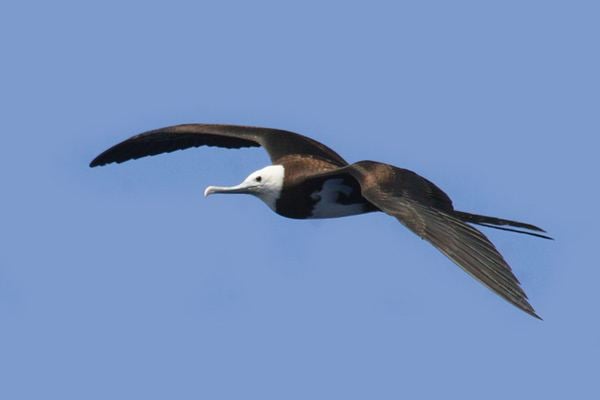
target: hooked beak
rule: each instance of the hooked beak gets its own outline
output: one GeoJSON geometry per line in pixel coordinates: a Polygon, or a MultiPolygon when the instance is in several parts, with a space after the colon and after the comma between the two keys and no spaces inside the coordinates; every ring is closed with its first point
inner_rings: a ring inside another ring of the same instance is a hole
{"type": "Polygon", "coordinates": [[[204,194],[205,197],[208,197],[209,195],[217,193],[232,194],[238,193],[239,194],[250,194],[252,188],[256,186],[256,185],[249,184],[243,181],[241,184],[234,186],[229,187],[213,186],[209,186],[205,189],[204,194]]]}

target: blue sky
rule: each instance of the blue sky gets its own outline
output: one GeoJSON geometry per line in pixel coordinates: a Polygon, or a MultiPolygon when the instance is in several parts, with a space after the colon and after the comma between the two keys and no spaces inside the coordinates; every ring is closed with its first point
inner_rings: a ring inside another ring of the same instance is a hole
{"type": "Polygon", "coordinates": [[[367,5],[329,2],[120,2],[109,0],[90,5],[79,2],[3,2],[0,8],[2,143],[0,147],[1,216],[0,289],[0,399],[282,399],[597,398],[600,351],[598,232],[599,33],[596,2],[513,1],[495,2],[371,2],[367,5]],[[262,150],[198,149],[93,170],[86,166],[96,154],[118,141],[144,130],[185,122],[215,122],[276,127],[304,133],[331,146],[348,160],[375,159],[411,169],[434,181],[450,195],[458,209],[531,222],[547,229],[557,240],[552,242],[496,231],[485,231],[507,258],[544,321],[537,321],[499,299],[390,217],[374,215],[323,221],[294,221],[278,217],[256,199],[241,196],[201,197],[204,186],[236,183],[269,161],[262,150]]]}

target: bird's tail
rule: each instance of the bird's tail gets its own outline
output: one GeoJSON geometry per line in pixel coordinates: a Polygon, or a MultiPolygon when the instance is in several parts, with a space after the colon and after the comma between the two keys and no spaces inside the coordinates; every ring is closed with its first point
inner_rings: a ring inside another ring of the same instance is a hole
{"type": "Polygon", "coordinates": [[[535,232],[545,232],[544,230],[534,225],[521,222],[474,214],[458,211],[453,211],[454,216],[465,222],[496,229],[514,232],[538,237],[546,239],[553,240],[551,237],[535,232]],[[521,228],[525,230],[509,228],[505,226],[521,228]]]}

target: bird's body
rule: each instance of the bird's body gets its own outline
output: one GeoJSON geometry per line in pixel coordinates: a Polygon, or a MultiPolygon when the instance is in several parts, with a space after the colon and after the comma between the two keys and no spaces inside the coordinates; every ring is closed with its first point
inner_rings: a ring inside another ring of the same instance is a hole
{"type": "Polygon", "coordinates": [[[339,169],[339,166],[313,156],[304,156],[292,155],[281,158],[276,165],[281,168],[284,182],[273,209],[276,213],[285,217],[297,219],[332,218],[354,215],[376,210],[371,204],[362,197],[360,187],[354,179],[318,179],[323,175],[339,169]]]}
{"type": "Polygon", "coordinates": [[[273,164],[250,174],[240,185],[228,187],[210,186],[205,189],[205,196],[215,193],[241,193],[254,195],[263,201],[277,214],[294,219],[333,218],[379,211],[389,214],[422,238],[427,240],[468,273],[505,299],[529,314],[539,318],[529,303],[510,267],[493,245],[480,231],[466,223],[471,223],[546,238],[536,226],[520,222],[456,211],[449,197],[433,183],[411,171],[380,162],[364,161],[350,164],[328,147],[307,137],[294,133],[275,129],[226,125],[187,124],[164,128],[140,134],[110,148],[91,162],[92,167],[191,147],[214,146],[233,148],[263,146],[268,152],[273,164]]]}

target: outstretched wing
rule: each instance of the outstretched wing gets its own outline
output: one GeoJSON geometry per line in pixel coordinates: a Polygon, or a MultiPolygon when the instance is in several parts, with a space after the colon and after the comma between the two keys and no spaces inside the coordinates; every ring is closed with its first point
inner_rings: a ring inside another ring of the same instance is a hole
{"type": "Polygon", "coordinates": [[[230,125],[192,124],[185,124],[167,127],[138,134],[110,148],[102,153],[90,163],[91,167],[99,166],[115,162],[119,163],[138,158],[200,146],[212,146],[230,148],[257,147],[263,146],[274,163],[282,157],[292,154],[301,154],[321,158],[341,167],[348,164],[344,159],[328,147],[310,138],[291,132],[276,129],[230,125]]]}
{"type": "Polygon", "coordinates": [[[366,161],[337,170],[337,174],[350,174],[360,183],[362,195],[380,210],[396,218],[404,225],[422,238],[428,241],[465,271],[506,300],[534,317],[541,319],[527,300],[527,296],[520,286],[518,280],[505,260],[495,247],[481,232],[452,215],[452,204],[445,194],[432,183],[409,171],[384,164],[366,161]]]}

